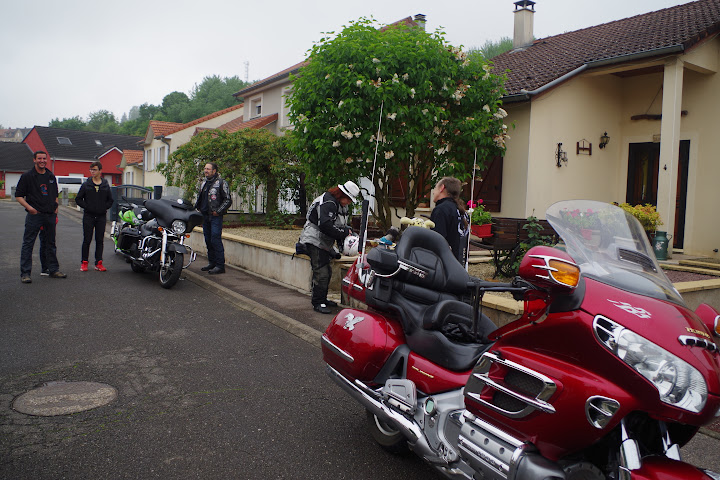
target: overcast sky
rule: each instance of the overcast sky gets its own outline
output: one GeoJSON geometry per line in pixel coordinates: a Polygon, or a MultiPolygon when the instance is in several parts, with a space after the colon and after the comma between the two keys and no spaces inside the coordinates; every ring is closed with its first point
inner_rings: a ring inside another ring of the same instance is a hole
{"type": "MultiPolygon", "coordinates": [[[[303,60],[307,51],[325,32],[338,31],[351,20],[372,16],[382,24],[420,13],[427,15],[427,31],[442,28],[451,44],[465,47],[482,46],[487,40],[496,41],[505,36],[512,37],[514,0],[389,0],[377,2],[334,0],[141,0],[22,0],[5,5],[0,31],[0,125],[8,129],[46,125],[53,119],[79,116],[86,120],[89,113],[104,109],[113,112],[119,120],[133,106],[145,103],[160,104],[164,96],[174,91],[189,93],[205,76],[238,77],[252,81],[262,79],[303,60]]],[[[541,38],[686,3],[690,0],[535,0],[534,37],[541,38]]]]}

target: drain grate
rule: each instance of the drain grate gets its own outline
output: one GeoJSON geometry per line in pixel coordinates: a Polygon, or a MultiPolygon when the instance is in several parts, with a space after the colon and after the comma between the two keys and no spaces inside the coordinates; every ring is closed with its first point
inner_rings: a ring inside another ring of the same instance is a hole
{"type": "Polygon", "coordinates": [[[110,385],[92,382],[72,382],[58,381],[47,383],[40,387],[27,392],[17,397],[12,404],[13,409],[21,413],[37,416],[52,416],[67,415],[93,409],[108,404],[117,398],[117,390],[110,385]]]}

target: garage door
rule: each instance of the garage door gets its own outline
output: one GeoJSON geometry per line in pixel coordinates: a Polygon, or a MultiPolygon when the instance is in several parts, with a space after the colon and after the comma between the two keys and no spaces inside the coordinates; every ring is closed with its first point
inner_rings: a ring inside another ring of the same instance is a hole
{"type": "Polygon", "coordinates": [[[16,186],[21,176],[21,173],[6,173],[5,190],[6,196],[10,198],[11,192],[11,188],[16,186]]]}

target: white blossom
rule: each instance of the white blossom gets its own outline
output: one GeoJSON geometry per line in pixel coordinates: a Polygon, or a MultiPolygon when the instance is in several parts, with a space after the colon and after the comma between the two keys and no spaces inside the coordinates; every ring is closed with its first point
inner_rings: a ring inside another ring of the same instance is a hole
{"type": "Polygon", "coordinates": [[[387,118],[391,120],[395,120],[395,119],[397,115],[397,113],[392,113],[387,115],[387,118]]]}
{"type": "Polygon", "coordinates": [[[507,117],[508,113],[502,108],[500,108],[499,107],[498,112],[502,117],[503,118],[507,117]]]}
{"type": "Polygon", "coordinates": [[[394,157],[394,153],[391,149],[390,151],[385,152],[384,157],[385,155],[385,159],[389,159],[393,157],[394,157]]]}
{"type": "Polygon", "coordinates": [[[378,64],[376,63],[380,63],[380,60],[376,58],[374,58],[373,57],[372,62],[378,64]]]}
{"type": "Polygon", "coordinates": [[[338,108],[340,108],[343,104],[345,102],[341,100],[338,104],[338,108]]]}
{"type": "Polygon", "coordinates": [[[399,83],[399,78],[396,72],[393,76],[392,82],[395,83],[399,83]]]}
{"type": "Polygon", "coordinates": [[[490,112],[490,108],[487,104],[482,107],[483,111],[490,113],[488,112],[490,112]]]}
{"type": "Polygon", "coordinates": [[[356,84],[358,87],[362,85],[363,81],[361,80],[357,80],[356,84]]]}
{"type": "Polygon", "coordinates": [[[342,136],[347,139],[352,139],[353,137],[353,133],[349,131],[343,131],[342,133],[341,131],[341,136],[342,136]]]}
{"type": "Polygon", "coordinates": [[[405,74],[404,73],[402,77],[403,79],[403,80],[407,81],[409,79],[409,75],[410,74],[406,73],[405,74]]]}
{"type": "Polygon", "coordinates": [[[335,147],[339,147],[341,143],[341,142],[337,140],[333,142],[332,146],[335,147]]]}
{"type": "Polygon", "coordinates": [[[440,128],[438,126],[434,126],[433,128],[433,132],[435,135],[439,135],[441,132],[440,128]]]}
{"type": "Polygon", "coordinates": [[[414,88],[411,88],[410,90],[410,94],[411,98],[414,98],[416,92],[414,88]]]}
{"type": "Polygon", "coordinates": [[[423,109],[422,111],[423,115],[427,115],[429,111],[428,109],[423,109]]]}
{"type": "Polygon", "coordinates": [[[360,136],[361,134],[361,132],[355,132],[354,135],[356,138],[360,136]]]}

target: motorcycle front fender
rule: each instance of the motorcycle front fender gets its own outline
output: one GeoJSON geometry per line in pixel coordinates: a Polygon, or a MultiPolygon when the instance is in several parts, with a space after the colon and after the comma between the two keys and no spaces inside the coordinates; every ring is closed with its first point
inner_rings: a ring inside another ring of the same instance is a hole
{"type": "Polygon", "coordinates": [[[189,251],[187,247],[183,245],[175,243],[169,243],[167,247],[167,251],[185,254],[189,253],[189,251]]]}
{"type": "Polygon", "coordinates": [[[658,480],[665,479],[702,480],[711,480],[713,479],[702,470],[689,464],[663,457],[648,457],[643,459],[643,464],[641,468],[636,470],[632,470],[630,478],[633,480],[658,480]]]}

